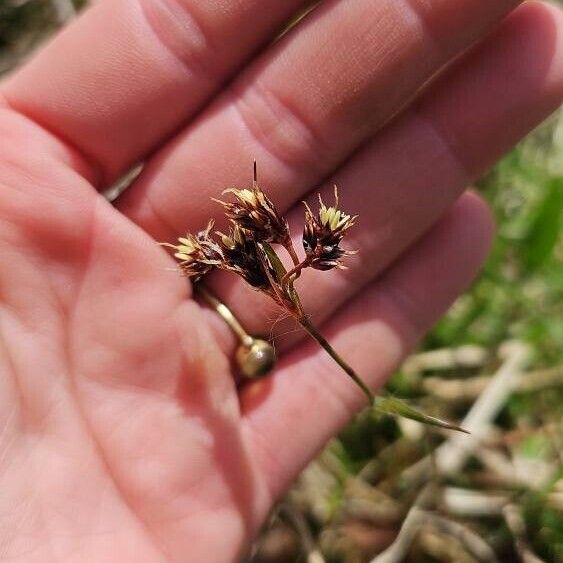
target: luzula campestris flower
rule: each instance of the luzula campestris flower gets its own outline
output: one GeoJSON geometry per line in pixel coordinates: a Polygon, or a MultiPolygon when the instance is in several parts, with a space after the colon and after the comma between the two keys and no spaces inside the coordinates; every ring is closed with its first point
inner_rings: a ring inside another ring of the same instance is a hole
{"type": "Polygon", "coordinates": [[[203,276],[208,273],[215,267],[220,266],[224,260],[223,252],[221,246],[214,241],[211,236],[211,231],[214,225],[214,221],[210,220],[206,228],[195,235],[189,233],[184,237],[178,238],[178,244],[174,245],[167,243],[162,244],[175,250],[174,256],[178,261],[183,274],[190,278],[194,282],[199,280],[203,276]]]}
{"type": "Polygon", "coordinates": [[[351,216],[338,209],[339,200],[336,185],[335,188],[335,203],[333,207],[326,207],[319,194],[319,210],[318,217],[315,217],[310,208],[306,203],[305,222],[303,237],[303,246],[311,267],[320,270],[329,270],[333,268],[346,268],[342,263],[342,257],[354,254],[356,252],[343,250],[339,245],[348,229],[354,225],[357,216],[351,216]]]}
{"type": "Polygon", "coordinates": [[[454,428],[447,423],[423,414],[394,397],[376,397],[362,379],[332,347],[314,325],[304,310],[294,284],[304,269],[310,267],[320,270],[343,268],[342,258],[355,252],[340,249],[340,244],[346,233],[355,224],[356,216],[348,215],[338,208],[338,194],[335,186],[335,204],[331,207],[326,207],[319,195],[320,206],[318,216],[314,215],[307,203],[303,237],[304,259],[299,258],[293,247],[287,222],[277,211],[271,201],[257,185],[255,166],[253,186],[249,189],[228,189],[225,193],[232,193],[237,201],[231,202],[220,201],[231,224],[230,234],[215,233],[219,238],[215,238],[211,232],[213,225],[211,220],[206,229],[195,236],[189,234],[179,239],[177,245],[165,244],[174,250],[182,272],[193,281],[197,281],[215,267],[237,273],[251,286],[268,295],[301,325],[308,334],[318,342],[352,380],[363,390],[373,407],[385,412],[390,412],[442,427],[454,428]],[[288,272],[270,243],[282,245],[293,260],[293,266],[288,272]]]}
{"type": "Polygon", "coordinates": [[[270,288],[270,282],[267,274],[264,269],[259,253],[263,252],[259,247],[249,232],[234,222],[228,235],[219,232],[224,260],[220,267],[226,270],[231,271],[241,276],[252,287],[266,291],[270,288]]]}
{"type": "Polygon", "coordinates": [[[284,244],[289,240],[289,228],[285,219],[280,216],[271,200],[267,197],[255,181],[251,188],[238,189],[232,188],[225,190],[223,194],[229,193],[235,196],[236,201],[232,202],[216,201],[222,204],[228,218],[250,233],[257,241],[284,244]]]}

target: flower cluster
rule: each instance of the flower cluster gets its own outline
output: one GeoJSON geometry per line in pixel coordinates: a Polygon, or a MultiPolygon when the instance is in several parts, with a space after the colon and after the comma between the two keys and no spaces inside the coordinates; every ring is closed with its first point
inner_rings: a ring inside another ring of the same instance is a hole
{"type": "Polygon", "coordinates": [[[304,203],[306,209],[305,216],[305,223],[303,237],[303,246],[312,268],[320,270],[329,270],[333,268],[345,268],[341,259],[356,252],[343,250],[339,245],[346,233],[355,223],[357,216],[350,216],[338,209],[338,196],[337,187],[334,185],[335,201],[334,207],[326,208],[319,194],[319,210],[318,217],[315,217],[307,203],[304,203]]]}
{"type": "MultiPolygon", "coordinates": [[[[268,295],[298,322],[307,333],[320,344],[342,369],[363,391],[372,406],[382,412],[399,414],[405,417],[446,428],[460,428],[449,423],[424,414],[395,397],[376,397],[358,374],[339,355],[317,329],[303,309],[294,283],[305,267],[323,271],[345,267],[342,262],[343,258],[355,253],[341,248],[340,244],[348,231],[355,223],[357,216],[348,215],[339,209],[338,193],[335,186],[335,204],[328,208],[319,196],[319,209],[316,216],[305,202],[305,221],[303,235],[304,259],[299,259],[292,242],[287,222],[257,184],[255,167],[254,181],[251,188],[231,188],[223,192],[234,196],[234,201],[219,201],[230,224],[229,233],[213,232],[214,222],[210,221],[205,229],[195,235],[189,234],[179,239],[177,244],[164,244],[174,250],[174,254],[184,275],[196,282],[215,268],[232,272],[240,276],[252,287],[268,295]],[[293,266],[288,272],[271,244],[283,246],[293,261],[293,266]]],[[[241,349],[245,356],[252,351],[244,344],[241,349]]],[[[270,354],[271,358],[264,373],[271,369],[274,356],[270,354]]],[[[270,350],[271,346],[259,340],[270,350]]],[[[252,368],[253,376],[258,371],[252,368]]]]}
{"type": "Polygon", "coordinates": [[[329,270],[333,268],[343,268],[342,259],[354,252],[341,249],[340,244],[346,233],[354,224],[356,219],[339,209],[338,194],[335,186],[335,204],[331,207],[326,207],[319,195],[320,208],[316,217],[306,203],[303,243],[305,257],[300,261],[293,245],[287,220],[278,212],[273,203],[259,186],[255,179],[250,188],[229,188],[222,193],[234,196],[232,201],[214,200],[222,205],[230,225],[229,233],[213,232],[213,221],[209,222],[207,228],[196,235],[189,234],[179,239],[176,245],[165,244],[173,248],[182,272],[193,281],[197,282],[214,268],[230,271],[240,276],[253,288],[267,293],[288,310],[295,310],[295,298],[288,295],[288,284],[292,284],[304,268],[310,267],[319,270],[329,270]],[[286,273],[271,244],[280,245],[287,250],[293,261],[293,269],[286,273]]]}
{"type": "Polygon", "coordinates": [[[198,281],[215,267],[219,267],[223,264],[225,259],[222,247],[212,238],[211,233],[214,225],[214,221],[210,220],[206,228],[195,235],[189,233],[184,237],[178,238],[178,244],[174,245],[167,243],[161,244],[175,250],[174,256],[178,260],[181,271],[194,282],[198,281]]]}
{"type": "Polygon", "coordinates": [[[243,228],[237,223],[233,221],[233,225],[228,235],[219,232],[225,258],[222,267],[226,270],[233,272],[241,276],[248,284],[257,289],[264,290],[268,290],[270,286],[269,275],[274,276],[274,273],[269,266],[267,271],[264,266],[264,259],[262,251],[250,234],[249,231],[243,228]]]}
{"type": "Polygon", "coordinates": [[[231,188],[224,191],[223,195],[229,193],[235,197],[236,201],[232,202],[216,201],[224,206],[226,217],[241,228],[253,233],[254,239],[265,242],[285,244],[290,238],[289,227],[286,220],[280,216],[272,202],[255,183],[251,189],[241,189],[231,188]]]}

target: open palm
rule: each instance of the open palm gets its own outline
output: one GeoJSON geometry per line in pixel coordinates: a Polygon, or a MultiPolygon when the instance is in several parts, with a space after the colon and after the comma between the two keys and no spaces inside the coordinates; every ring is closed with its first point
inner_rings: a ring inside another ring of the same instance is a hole
{"type": "MultiPolygon", "coordinates": [[[[189,286],[154,240],[170,240],[188,230],[198,230],[217,210],[208,199],[226,186],[248,184],[252,158],[259,160],[262,183],[295,227],[299,222],[298,200],[311,197],[316,184],[326,196],[334,180],[340,185],[344,208],[361,218],[349,244],[361,250],[346,272],[305,275],[300,289],[306,305],[338,350],[376,387],[472,278],[487,251],[492,226],[484,203],[462,190],[503,152],[558,105],[563,92],[563,21],[556,9],[536,2],[517,9],[483,42],[420,94],[421,87],[497,24],[518,1],[438,0],[328,1],[273,46],[269,41],[304,1],[237,0],[199,3],[188,0],[101,0],[27,65],[2,83],[0,110],[0,561],[234,561],[245,551],[275,500],[303,466],[362,403],[361,395],[313,344],[280,330],[278,367],[270,377],[237,390],[231,373],[232,337],[214,315],[191,299],[189,286]],[[147,162],[142,174],[113,206],[97,193],[139,160],[147,162]]],[[[268,333],[276,310],[238,282],[218,276],[212,284],[254,332],[268,333]]]]}

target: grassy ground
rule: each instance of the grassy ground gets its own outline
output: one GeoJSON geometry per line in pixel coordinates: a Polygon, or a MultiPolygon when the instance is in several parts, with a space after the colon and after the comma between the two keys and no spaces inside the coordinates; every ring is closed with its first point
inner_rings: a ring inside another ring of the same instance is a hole
{"type": "Polygon", "coordinates": [[[418,354],[408,360],[387,386],[397,394],[412,399],[429,413],[456,420],[465,420],[479,440],[465,442],[471,450],[464,456],[455,442],[419,425],[363,413],[345,429],[307,469],[274,518],[257,549],[254,562],[293,561],[367,562],[412,561],[470,562],[475,561],[563,561],[563,239],[561,232],[563,213],[563,115],[556,115],[512,151],[478,184],[497,216],[498,234],[492,255],[477,282],[454,306],[423,343],[418,354]]]}
{"type": "Polygon", "coordinates": [[[448,454],[456,459],[456,446],[426,428],[362,413],[305,472],[263,538],[253,561],[323,561],[353,563],[371,560],[392,543],[393,548],[372,561],[535,561],[563,561],[563,236],[563,115],[555,115],[511,152],[478,184],[497,217],[498,234],[492,255],[474,287],[460,299],[426,339],[417,355],[406,362],[388,385],[395,393],[412,399],[430,413],[460,421],[471,411],[479,439],[476,449],[448,470],[448,454]],[[397,533],[407,514],[411,520],[397,541],[397,533]],[[420,460],[426,458],[427,471],[421,473],[420,460]],[[492,401],[493,407],[486,411],[486,401],[492,401]]]}
{"type": "MultiPolygon", "coordinates": [[[[434,561],[455,562],[488,561],[563,561],[563,243],[563,115],[556,115],[512,151],[478,185],[492,206],[498,222],[498,237],[492,254],[479,280],[428,336],[415,357],[409,359],[388,385],[390,389],[437,415],[466,422],[480,440],[464,442],[470,451],[464,452],[455,441],[418,425],[363,413],[346,428],[308,468],[272,518],[256,546],[252,561],[264,563],[291,561],[361,563],[388,549],[373,561],[434,561]]],[[[66,18],[65,9],[48,0],[0,0],[0,73],[12,68],[66,18]]]]}

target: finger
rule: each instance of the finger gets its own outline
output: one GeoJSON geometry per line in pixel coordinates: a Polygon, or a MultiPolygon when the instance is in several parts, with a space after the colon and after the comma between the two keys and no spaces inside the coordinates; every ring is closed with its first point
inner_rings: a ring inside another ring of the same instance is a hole
{"type": "MultiPolygon", "coordinates": [[[[403,116],[379,135],[340,170],[322,191],[325,201],[332,202],[332,182],[339,184],[343,210],[360,216],[345,245],[360,252],[346,261],[349,270],[328,272],[306,271],[297,283],[306,310],[320,323],[329,317],[335,309],[371,280],[437,220],[467,185],[479,176],[505,151],[559,105],[563,96],[563,20],[560,12],[545,4],[526,4],[511,16],[491,39],[443,79],[403,116]]],[[[212,280],[214,291],[230,305],[246,327],[255,334],[268,334],[273,320],[279,316],[278,309],[270,300],[251,290],[238,278],[218,276],[212,280]]],[[[297,246],[300,242],[303,219],[303,206],[296,206],[289,215],[297,246]]],[[[302,333],[293,331],[277,340],[281,349],[293,345],[302,333]]],[[[275,327],[278,334],[285,334],[293,325],[279,322],[275,327]]],[[[317,205],[312,197],[311,206],[317,205]]]]}
{"type": "Polygon", "coordinates": [[[194,0],[101,0],[64,31],[33,60],[4,84],[2,90],[10,105],[80,150],[108,182],[153,149],[199,109],[251,54],[278,30],[282,23],[307,0],[287,0],[281,3],[273,0],[198,1],[194,0]]]}
{"type": "Polygon", "coordinates": [[[373,0],[334,1],[328,2],[254,64],[193,124],[189,126],[153,159],[141,177],[123,197],[118,207],[160,241],[190,229],[199,229],[217,209],[209,201],[227,185],[248,184],[252,157],[259,161],[261,182],[272,187],[274,198],[284,210],[329,173],[351,152],[411,99],[436,72],[481,36],[514,6],[519,0],[484,2],[477,0],[373,0]]]}
{"type": "MultiPolygon", "coordinates": [[[[379,387],[422,336],[474,277],[488,250],[493,228],[486,205],[474,195],[465,195],[431,231],[380,279],[349,303],[321,330],[335,348],[372,387],[379,387]]],[[[308,342],[284,357],[274,375],[244,389],[241,398],[248,432],[255,452],[273,495],[277,496],[300,470],[363,403],[362,393],[316,343],[308,342]]]]}

